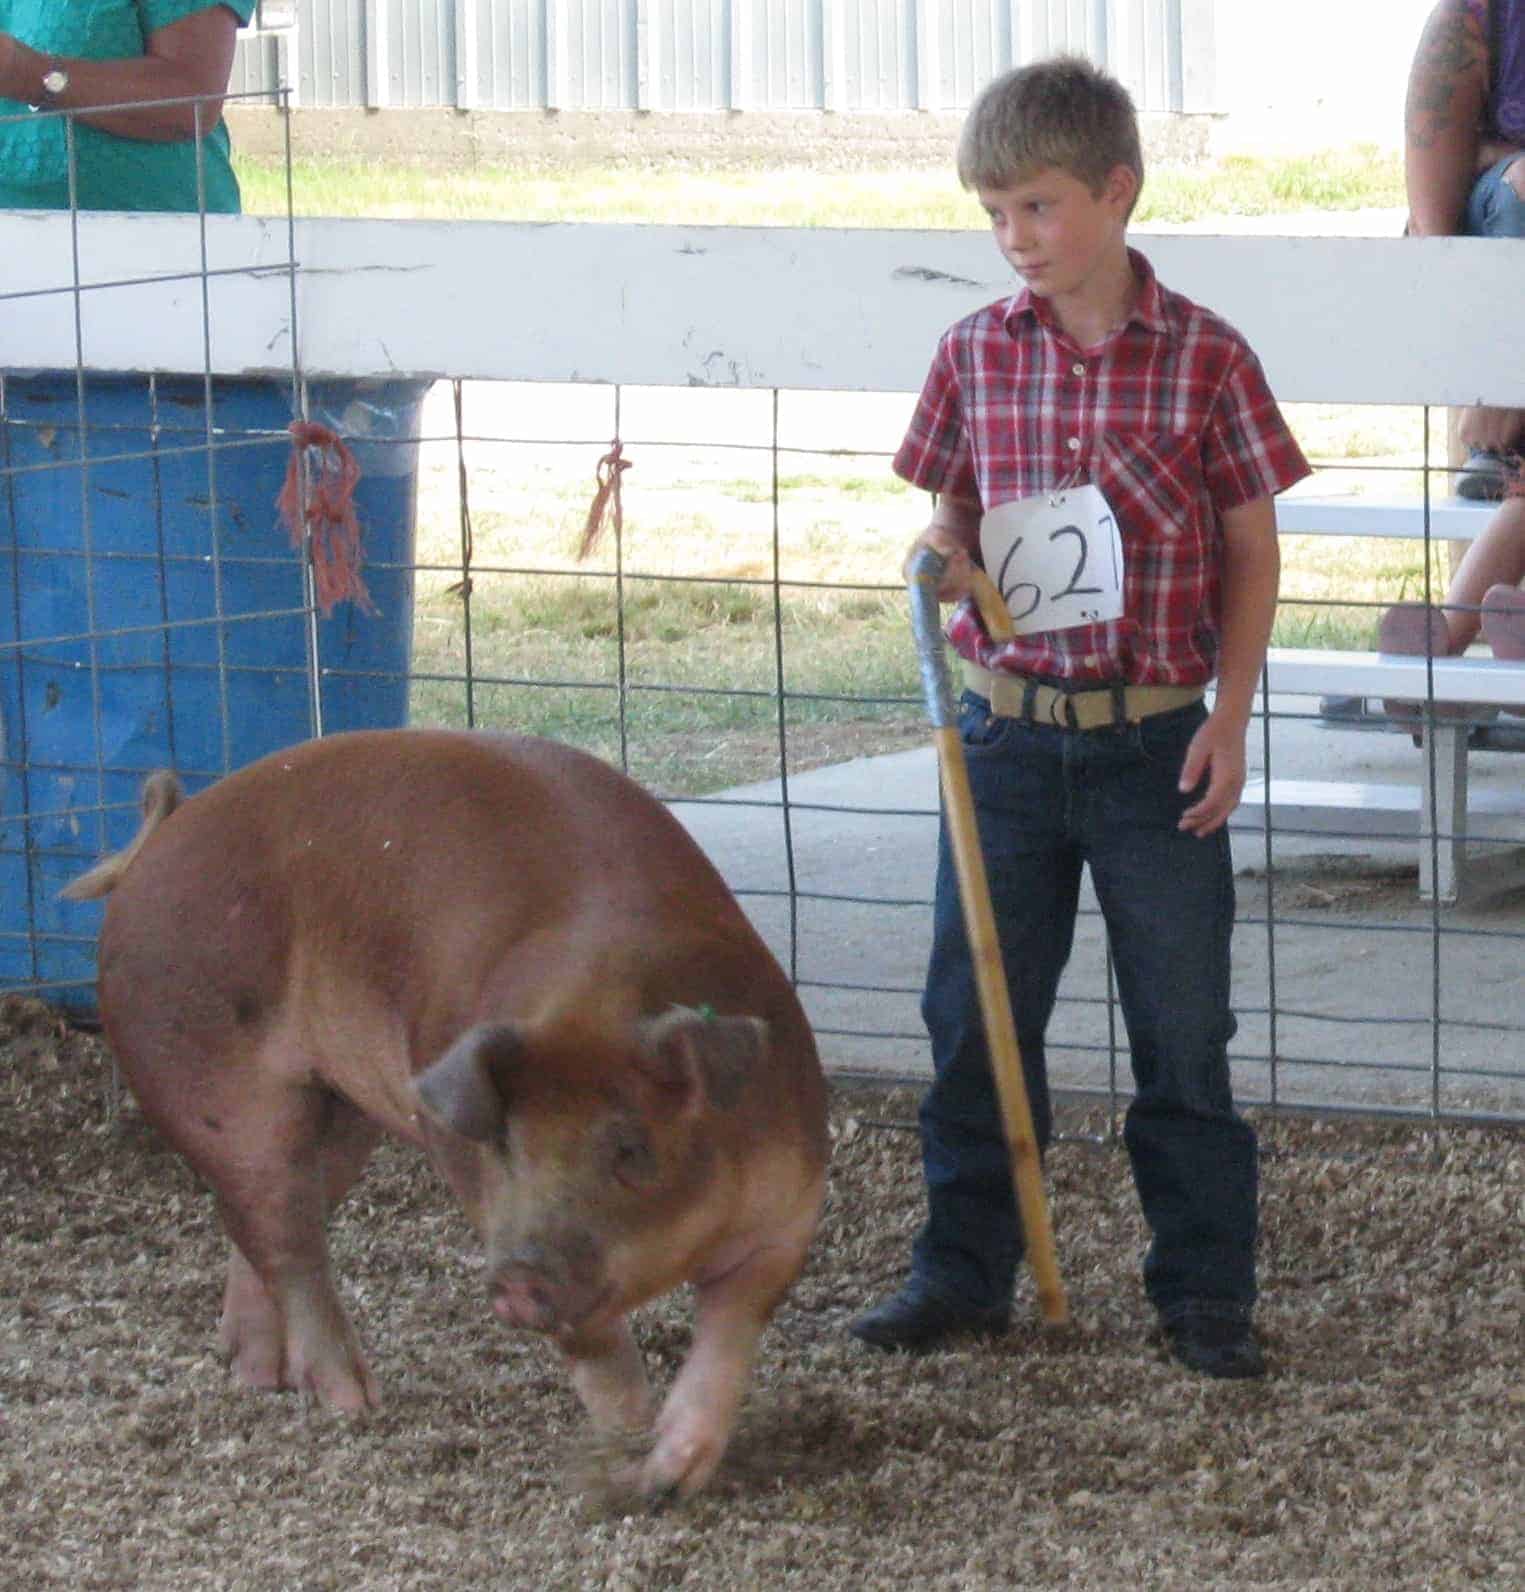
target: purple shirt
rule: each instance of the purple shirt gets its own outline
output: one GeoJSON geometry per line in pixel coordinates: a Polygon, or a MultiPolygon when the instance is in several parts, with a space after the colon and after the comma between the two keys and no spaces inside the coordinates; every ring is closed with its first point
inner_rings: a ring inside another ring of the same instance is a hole
{"type": "Polygon", "coordinates": [[[1525,146],[1525,0],[1469,0],[1468,7],[1488,40],[1497,39],[1496,59],[1490,60],[1489,131],[1501,140],[1525,146]]]}

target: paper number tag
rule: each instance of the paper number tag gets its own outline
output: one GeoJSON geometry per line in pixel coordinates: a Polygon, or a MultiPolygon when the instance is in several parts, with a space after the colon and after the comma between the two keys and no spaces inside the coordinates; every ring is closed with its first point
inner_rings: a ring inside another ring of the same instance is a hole
{"type": "Polygon", "coordinates": [[[998,506],[982,517],[980,543],[985,570],[1000,590],[1019,636],[1120,618],[1123,612],[1123,550],[1116,519],[1101,491],[1091,483],[998,506]]]}

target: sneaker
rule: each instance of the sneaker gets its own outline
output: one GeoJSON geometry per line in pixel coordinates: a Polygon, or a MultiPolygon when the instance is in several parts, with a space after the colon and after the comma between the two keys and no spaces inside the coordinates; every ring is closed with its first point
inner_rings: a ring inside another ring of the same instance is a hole
{"type": "Polygon", "coordinates": [[[982,1309],[955,1305],[911,1281],[888,1299],[849,1324],[851,1334],[874,1347],[890,1351],[924,1352],[957,1335],[995,1337],[1007,1331],[1011,1310],[1007,1304],[982,1309]]]}
{"type": "Polygon", "coordinates": [[[1181,1365],[1196,1373],[1218,1379],[1256,1379],[1267,1374],[1263,1354],[1252,1332],[1248,1311],[1227,1301],[1188,1300],[1161,1312],[1160,1321],[1170,1353],[1181,1365]]]}
{"type": "Polygon", "coordinates": [[[1463,468],[1455,475],[1454,488],[1456,495],[1471,501],[1499,501],[1504,497],[1510,474],[1509,465],[1504,456],[1494,450],[1471,450],[1463,468]]]}
{"type": "Polygon", "coordinates": [[[1359,723],[1365,716],[1365,698],[1357,696],[1323,696],[1319,702],[1319,715],[1323,720],[1359,723]]]}

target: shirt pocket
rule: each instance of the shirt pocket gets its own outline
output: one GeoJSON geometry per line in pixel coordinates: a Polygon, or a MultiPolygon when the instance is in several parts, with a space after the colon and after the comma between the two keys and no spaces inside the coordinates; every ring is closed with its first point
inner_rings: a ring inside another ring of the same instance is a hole
{"type": "Polygon", "coordinates": [[[1117,517],[1126,548],[1135,544],[1146,548],[1151,544],[1201,545],[1207,538],[1213,519],[1202,463],[1199,438],[1194,434],[1104,432],[1100,436],[1096,454],[1095,481],[1117,517]]]}
{"type": "Polygon", "coordinates": [[[1199,438],[1195,434],[1106,432],[1099,437],[1093,476],[1117,519],[1123,546],[1125,618],[1119,622],[1117,644],[1124,655],[1145,655],[1168,666],[1184,652],[1211,654],[1217,607],[1217,523],[1203,470],[1199,438]]]}

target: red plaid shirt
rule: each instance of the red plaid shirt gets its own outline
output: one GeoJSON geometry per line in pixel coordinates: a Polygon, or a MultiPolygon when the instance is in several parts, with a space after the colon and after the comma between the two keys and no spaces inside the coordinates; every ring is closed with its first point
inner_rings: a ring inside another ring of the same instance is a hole
{"type": "Polygon", "coordinates": [[[1310,472],[1279,411],[1254,352],[1226,322],[1159,284],[1143,255],[1128,251],[1141,291],[1126,324],[1097,349],[1081,350],[1060,328],[1047,301],[1026,291],[958,321],[943,337],[893,469],[913,485],[978,501],[987,509],[1077,482],[1091,481],[1104,493],[1118,520],[1124,548],[1124,615],[1121,619],[1021,636],[1001,647],[991,641],[971,604],[960,604],[946,630],[957,653],[989,668],[1077,683],[1202,684],[1217,672],[1223,511],[1280,492],[1310,472]]]}

